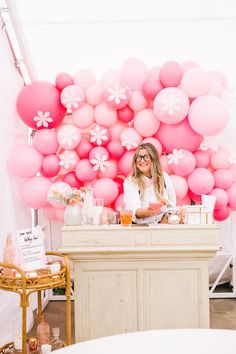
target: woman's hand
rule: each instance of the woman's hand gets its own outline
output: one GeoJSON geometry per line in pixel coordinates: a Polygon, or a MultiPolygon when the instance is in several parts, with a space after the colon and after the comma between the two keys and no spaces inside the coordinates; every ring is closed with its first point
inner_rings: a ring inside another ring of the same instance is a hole
{"type": "Polygon", "coordinates": [[[146,208],[140,208],[136,209],[136,213],[135,214],[137,218],[141,218],[150,217],[154,216],[160,212],[160,208],[159,210],[155,210],[150,207],[146,208]]]}

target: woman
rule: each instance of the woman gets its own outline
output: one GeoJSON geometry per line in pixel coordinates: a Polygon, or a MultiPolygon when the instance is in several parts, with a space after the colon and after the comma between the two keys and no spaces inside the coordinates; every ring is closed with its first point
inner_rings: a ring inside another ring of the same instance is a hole
{"type": "Polygon", "coordinates": [[[125,210],[132,210],[133,216],[133,221],[136,223],[152,223],[161,222],[164,212],[161,208],[162,206],[173,207],[176,205],[176,198],[175,191],[170,178],[167,173],[162,170],[160,160],[156,148],[150,143],[146,143],[140,145],[137,149],[133,158],[132,165],[132,171],[129,177],[124,180],[124,192],[125,210]],[[161,202],[159,208],[152,208],[149,204],[161,202]]]}

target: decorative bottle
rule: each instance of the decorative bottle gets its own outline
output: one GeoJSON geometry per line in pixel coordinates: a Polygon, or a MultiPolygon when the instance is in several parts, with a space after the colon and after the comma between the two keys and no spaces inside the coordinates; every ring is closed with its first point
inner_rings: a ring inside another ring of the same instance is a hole
{"type": "Polygon", "coordinates": [[[43,315],[41,321],[38,325],[37,328],[37,333],[38,343],[40,346],[44,344],[50,344],[50,328],[49,324],[45,321],[45,319],[43,315]]]}
{"type": "Polygon", "coordinates": [[[59,327],[56,327],[52,328],[52,334],[53,336],[51,340],[52,350],[56,350],[61,348],[65,346],[64,342],[59,338],[60,336],[60,329],[59,327]]]}
{"type": "MultiPolygon", "coordinates": [[[[9,233],[8,232],[6,239],[6,244],[3,250],[3,261],[4,263],[13,264],[14,262],[15,253],[15,249],[12,243],[12,235],[9,233]]],[[[5,276],[12,276],[12,269],[8,268],[4,268],[3,272],[5,276]]]]}

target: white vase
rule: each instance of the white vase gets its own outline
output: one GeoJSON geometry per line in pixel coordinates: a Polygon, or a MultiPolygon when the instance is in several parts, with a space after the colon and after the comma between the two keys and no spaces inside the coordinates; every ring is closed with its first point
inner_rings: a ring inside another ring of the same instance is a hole
{"type": "Polygon", "coordinates": [[[82,221],[82,218],[81,209],[78,204],[74,205],[67,205],[65,209],[64,216],[64,221],[66,225],[81,225],[82,221]]]}

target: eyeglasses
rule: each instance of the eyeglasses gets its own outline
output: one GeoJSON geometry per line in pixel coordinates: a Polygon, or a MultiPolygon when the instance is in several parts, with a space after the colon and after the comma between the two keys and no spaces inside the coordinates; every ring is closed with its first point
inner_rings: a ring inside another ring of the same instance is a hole
{"type": "Polygon", "coordinates": [[[146,162],[150,161],[151,160],[150,155],[146,154],[147,155],[139,155],[136,157],[136,161],[139,162],[143,161],[142,160],[142,159],[146,162]]]}

